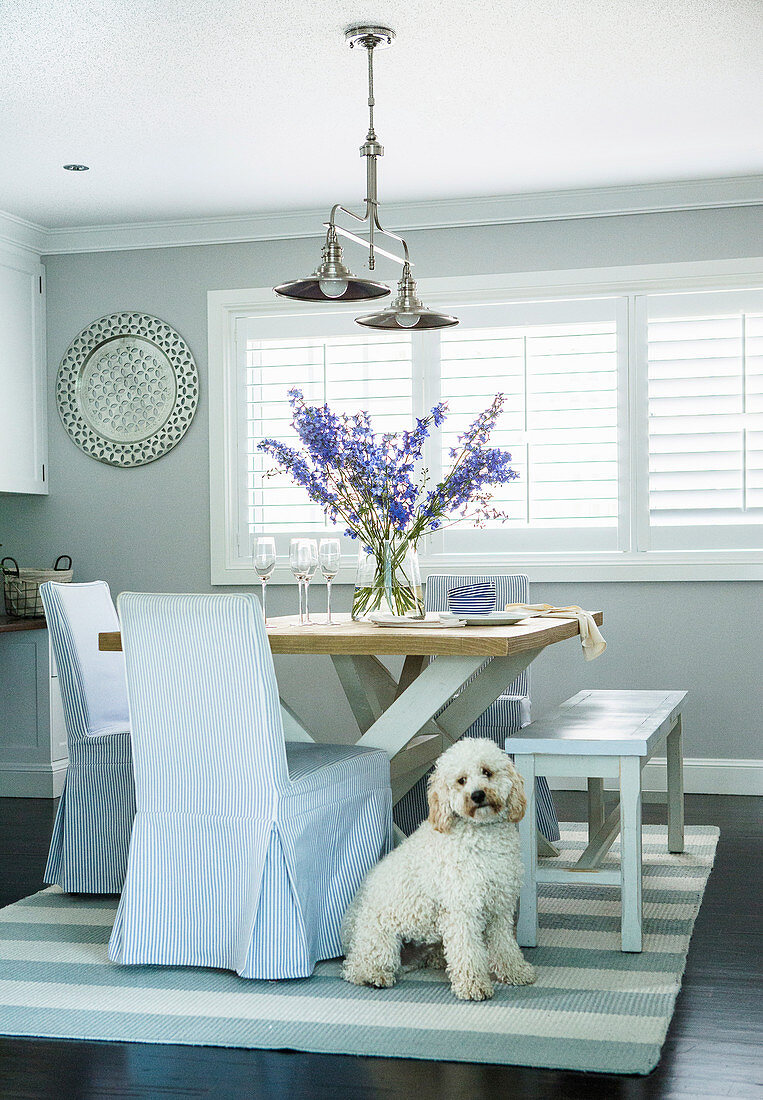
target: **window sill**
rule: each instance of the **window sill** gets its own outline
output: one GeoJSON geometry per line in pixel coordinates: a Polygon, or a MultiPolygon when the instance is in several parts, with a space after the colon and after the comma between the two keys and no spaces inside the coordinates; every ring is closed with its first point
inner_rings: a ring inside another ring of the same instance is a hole
{"type": "MultiPolygon", "coordinates": [[[[531,583],[581,583],[711,581],[763,581],[763,551],[742,551],[668,552],[616,553],[618,552],[550,554],[464,554],[420,555],[423,577],[433,573],[471,574],[522,573],[527,575],[531,583]]],[[[211,585],[230,585],[259,586],[259,579],[247,562],[224,565],[212,565],[211,585]]],[[[353,584],[355,577],[355,559],[345,559],[334,584],[353,584]]],[[[269,584],[294,584],[294,577],[284,562],[278,565],[269,584]]],[[[319,576],[312,583],[323,583],[319,576]]]]}

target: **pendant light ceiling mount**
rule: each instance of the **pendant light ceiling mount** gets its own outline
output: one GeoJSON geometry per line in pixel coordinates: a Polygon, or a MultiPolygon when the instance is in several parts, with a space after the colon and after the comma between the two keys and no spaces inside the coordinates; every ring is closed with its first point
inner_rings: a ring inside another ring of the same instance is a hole
{"type": "Polygon", "coordinates": [[[411,275],[411,262],[407,245],[403,238],[383,228],[379,220],[377,190],[377,159],[385,153],[374,130],[374,113],[373,56],[375,50],[392,46],[396,33],[387,27],[355,24],[345,30],[345,39],[350,48],[361,47],[367,51],[369,128],[359,154],[366,159],[367,190],[364,215],[359,215],[338,203],[334,206],[326,223],[327,234],[320,264],[310,276],[279,285],[274,288],[279,295],[303,301],[349,301],[370,300],[390,294],[390,289],[385,284],[354,276],[343,262],[343,251],[338,242],[338,234],[368,249],[368,268],[374,270],[376,251],[402,264],[403,268],[397,295],[390,307],[378,313],[355,319],[361,325],[381,330],[448,327],[458,323],[457,319],[425,308],[417,296],[416,284],[411,275]],[[368,222],[368,240],[337,225],[336,217],[343,213],[359,222],[368,222]],[[374,246],[376,232],[397,241],[402,247],[403,257],[374,246]]]}
{"type": "Polygon", "coordinates": [[[345,39],[351,49],[358,45],[366,49],[381,48],[388,48],[394,42],[396,35],[394,31],[387,27],[356,24],[347,28],[344,33],[345,39]]]}

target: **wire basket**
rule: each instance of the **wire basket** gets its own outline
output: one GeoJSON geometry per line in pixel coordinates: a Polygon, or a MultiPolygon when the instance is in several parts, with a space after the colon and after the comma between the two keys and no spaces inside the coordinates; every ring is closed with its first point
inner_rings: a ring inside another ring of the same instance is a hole
{"type": "Polygon", "coordinates": [[[5,608],[8,616],[16,618],[30,618],[43,617],[44,612],[39,590],[40,584],[52,580],[61,583],[71,583],[73,574],[71,558],[67,555],[60,555],[52,569],[34,569],[28,568],[20,569],[16,560],[11,557],[4,558],[0,561],[3,577],[5,608]],[[63,561],[69,562],[67,567],[60,566],[63,561]]]}

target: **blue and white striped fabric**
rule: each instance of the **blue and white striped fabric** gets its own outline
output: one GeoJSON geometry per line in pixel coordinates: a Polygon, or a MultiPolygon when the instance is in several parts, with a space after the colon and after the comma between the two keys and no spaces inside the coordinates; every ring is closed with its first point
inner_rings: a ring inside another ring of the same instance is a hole
{"type": "Polygon", "coordinates": [[[483,582],[456,586],[447,590],[447,600],[449,609],[454,613],[468,615],[485,614],[496,610],[496,585],[493,579],[483,582]]]}
{"type": "MultiPolygon", "coordinates": [[[[503,609],[507,603],[529,603],[529,582],[525,575],[470,576],[430,575],[426,582],[425,606],[427,611],[450,611],[463,614],[478,614],[503,609]]],[[[506,739],[530,723],[529,669],[509,684],[506,690],[467,730],[465,736],[489,738],[510,752],[506,739]]],[[[411,833],[428,814],[425,776],[396,805],[394,815],[396,824],[407,834],[411,833]]],[[[538,828],[550,841],[559,840],[559,825],[546,777],[537,777],[536,784],[538,828]]]]}
{"type": "Polygon", "coordinates": [[[259,602],[253,595],[166,595],[123,593],[118,600],[125,655],[135,763],[137,807],[126,880],[109,945],[109,958],[120,963],[202,966],[230,969],[247,978],[296,978],[310,975],[317,960],[341,955],[340,921],[363,876],[391,847],[391,797],[389,759],[384,752],[349,746],[303,743],[285,745],[275,675],[259,602]]]}
{"type": "Polygon", "coordinates": [[[40,590],[55,659],[67,733],[69,762],[56,816],[44,880],[70,893],[120,893],[126,870],[130,836],[135,810],[135,799],[123,654],[98,651],[98,633],[120,629],[107,583],[101,581],[82,584],[43,583],[40,590]]]}

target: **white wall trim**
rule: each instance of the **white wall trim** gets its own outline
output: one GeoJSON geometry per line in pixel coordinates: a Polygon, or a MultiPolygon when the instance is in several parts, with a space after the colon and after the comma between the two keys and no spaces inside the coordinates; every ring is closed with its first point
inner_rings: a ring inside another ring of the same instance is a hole
{"type": "Polygon", "coordinates": [[[62,792],[68,763],[68,758],[50,763],[27,763],[5,762],[0,765],[0,797],[58,798],[62,792]]]}
{"type": "MultiPolygon", "coordinates": [[[[763,795],[763,759],[705,758],[685,758],[684,763],[684,786],[686,794],[741,795],[763,795]]],[[[664,757],[655,757],[647,763],[642,772],[642,787],[644,791],[666,791],[666,762],[664,757]]],[[[586,779],[560,778],[549,778],[549,785],[552,790],[586,790],[586,779]]],[[[605,780],[605,787],[614,786],[614,781],[605,780]]]]}
{"type": "MultiPolygon", "coordinates": [[[[390,203],[384,205],[384,222],[389,229],[407,231],[642,214],[671,211],[724,208],[763,204],[763,175],[666,182],[404,203],[390,203]]],[[[110,225],[42,227],[5,214],[15,231],[45,255],[320,237],[329,208],[252,214],[240,216],[138,222],[110,225]]]]}

